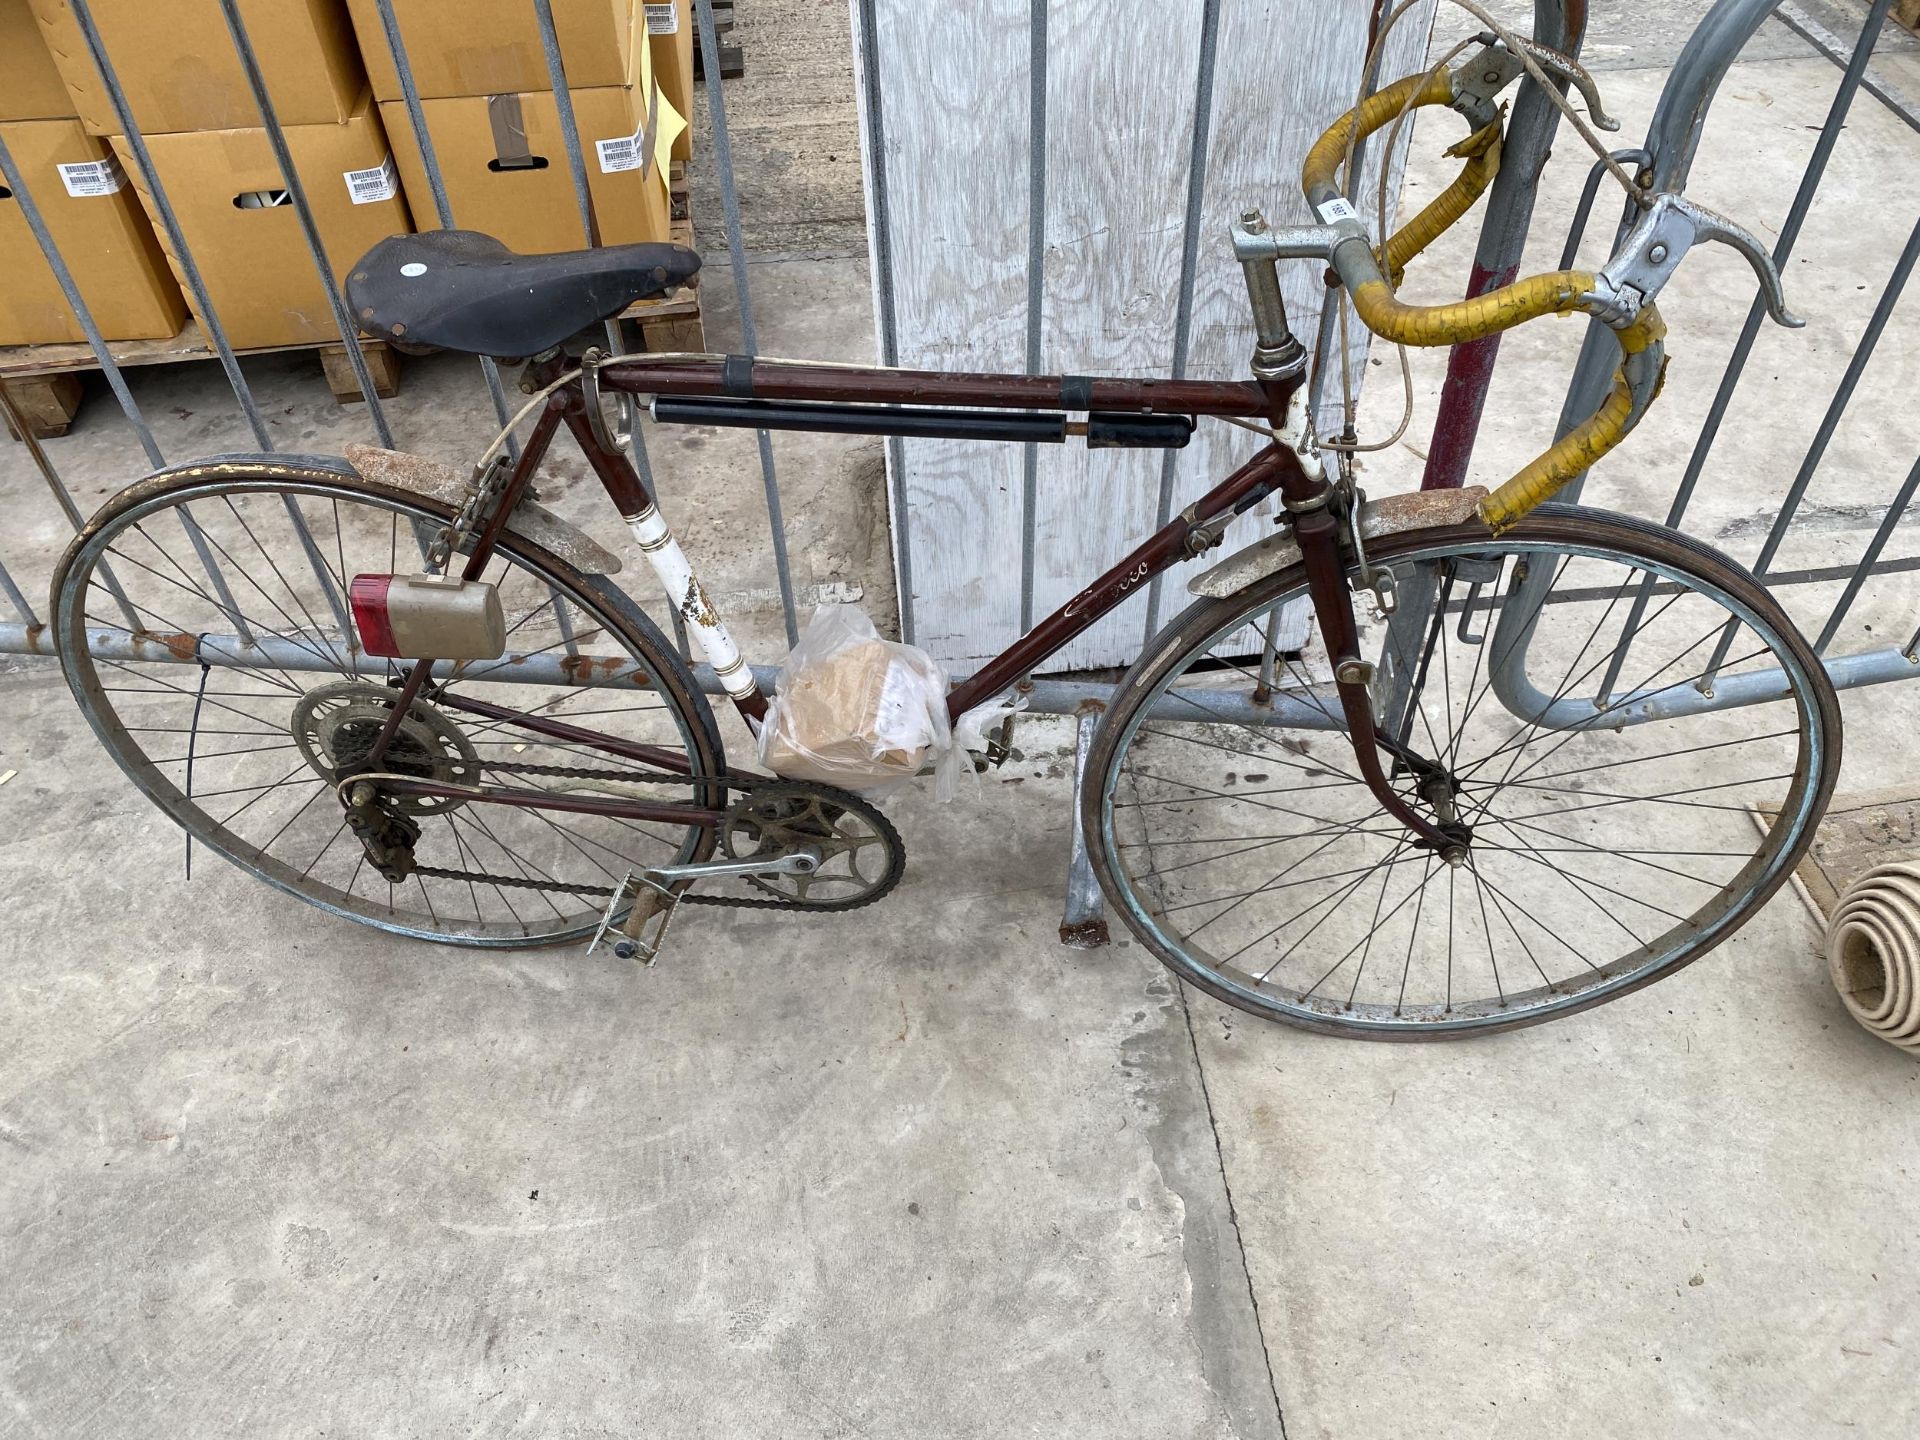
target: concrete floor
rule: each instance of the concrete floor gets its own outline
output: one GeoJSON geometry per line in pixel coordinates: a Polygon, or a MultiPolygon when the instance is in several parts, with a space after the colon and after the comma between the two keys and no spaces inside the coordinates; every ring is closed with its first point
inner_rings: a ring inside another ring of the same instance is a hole
{"type": "MultiPolygon", "coordinates": [[[[1055,945],[1070,793],[1067,728],[1041,721],[1022,733],[1024,756],[953,807],[911,793],[889,803],[913,854],[902,891],[878,909],[808,922],[690,911],[655,971],[567,951],[485,956],[409,944],[329,920],[204,857],[183,886],[180,836],[107,765],[48,666],[0,659],[0,888],[7,1044],[0,1051],[0,1435],[1332,1436],[1612,1434],[1908,1436],[1920,1430],[1911,1299],[1920,1285],[1920,1068],[1848,1022],[1825,980],[1812,919],[1792,895],[1684,975],[1587,1016],[1494,1041],[1430,1048],[1356,1046],[1263,1025],[1175,987],[1137,944],[1077,953],[1055,945]]],[[[1754,364],[1754,393],[1703,493],[1701,532],[1746,556],[1800,453],[1915,206],[1913,151],[1863,109],[1833,197],[1889,196],[1816,214],[1794,300],[1816,324],[1754,364]],[[1849,302],[1834,256],[1874,288],[1849,302]]],[[[783,643],[764,563],[764,513],[750,439],[698,432],[652,438],[665,495],[712,587],[763,659],[783,643]]],[[[891,605],[872,445],[779,441],[798,583],[858,587],[879,615],[891,605]]],[[[1896,323],[1843,456],[1821,472],[1797,564],[1856,554],[1920,438],[1904,389],[1912,346],[1896,323]]],[[[1708,194],[1707,177],[1782,166],[1749,138],[1803,136],[1834,76],[1772,35],[1730,81],[1701,168],[1703,197],[1762,227],[1785,203],[1708,194]]],[[[1675,310],[1675,386],[1635,453],[1596,481],[1599,499],[1662,507],[1745,298],[1707,263],[1699,301],[1675,310]]],[[[763,259],[750,266],[766,350],[854,360],[872,352],[860,261],[763,259]]],[[[1512,336],[1484,456],[1489,472],[1538,448],[1571,342],[1512,336]]],[[[402,444],[457,459],[482,423],[470,363],[412,362],[393,420],[402,444]]],[[[205,454],[238,441],[217,370],[140,373],[135,390],[170,454],[205,454]]],[[[1909,774],[1917,695],[1898,686],[1850,695],[1846,789],[1879,788],[1909,774]]],[[[289,359],[249,367],[289,448],[335,449],[368,433],[289,359]]],[[[0,452],[6,559],[28,580],[63,541],[60,518],[15,446],[0,452]]],[[[52,455],[90,507],[134,468],[126,431],[102,397],[52,455]]],[[[1636,131],[1660,79],[1624,49],[1604,82],[1636,131]]],[[[1910,575],[1871,588],[1859,624],[1913,623],[1910,575]]],[[[561,466],[551,502],[607,535],[578,466],[561,466]]],[[[1418,475],[1415,447],[1375,460],[1380,490],[1418,475]]],[[[1430,355],[1415,372],[1419,448],[1437,378],[1430,355]]],[[[730,284],[718,266],[709,293],[723,342],[730,284]]],[[[1814,619],[1832,591],[1805,586],[1789,602],[1814,619]]],[[[1392,409],[1391,385],[1371,389],[1362,426],[1392,409]]]]}

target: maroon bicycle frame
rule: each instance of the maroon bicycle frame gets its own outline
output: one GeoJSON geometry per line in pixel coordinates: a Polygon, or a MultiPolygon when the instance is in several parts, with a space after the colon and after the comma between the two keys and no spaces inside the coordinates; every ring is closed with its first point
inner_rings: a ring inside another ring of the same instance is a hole
{"type": "MultiPolygon", "coordinates": [[[[607,364],[599,374],[603,389],[639,395],[706,397],[805,402],[957,406],[986,410],[1084,410],[1161,415],[1235,417],[1279,424],[1299,381],[1206,381],[985,374],[753,362],[742,357],[700,361],[658,361],[635,357],[607,364]]],[[[1309,484],[1292,453],[1270,444],[950,693],[948,710],[952,718],[1009,688],[1165,569],[1197,552],[1190,547],[1197,526],[1289,484],[1309,484]]],[[[646,494],[624,457],[599,455],[589,433],[581,441],[612,498],[623,507],[646,494]]]]}
{"type": "MultiPolygon", "coordinates": [[[[943,405],[990,411],[1099,411],[1150,415],[1232,417],[1280,424],[1300,379],[1240,382],[979,374],[757,362],[741,357],[707,360],[655,360],[639,357],[605,363],[597,374],[601,390],[625,394],[874,405],[943,405]]],[[[954,718],[1026,678],[1038,665],[1169,567],[1202,552],[1218,537],[1202,528],[1277,491],[1293,502],[1308,501],[1319,489],[1290,450],[1270,443],[949,694],[949,714],[954,718]]],[[[641,513],[653,499],[626,456],[604,450],[594,437],[581,382],[576,378],[554,390],[537,420],[490,521],[467,558],[465,578],[479,578],[511,513],[562,425],[573,435],[614,504],[625,517],[641,513]]],[[[532,731],[684,773],[685,759],[540,716],[524,715],[514,722],[532,731]]],[[[566,808],[638,819],[668,819],[703,825],[718,824],[722,813],[703,807],[569,796],[566,808]]],[[[433,661],[422,658],[410,670],[370,761],[376,768],[402,717],[428,677],[433,661]]],[[[530,386],[550,384],[564,372],[565,361],[553,357],[529,368],[530,386]]],[[[501,791],[491,798],[510,805],[554,805],[550,792],[501,791]]],[[[398,793],[437,794],[447,789],[432,782],[393,779],[381,783],[398,793]]],[[[767,697],[758,689],[735,703],[750,720],[764,716],[767,697]]],[[[460,707],[501,715],[497,708],[463,700],[460,707]]]]}

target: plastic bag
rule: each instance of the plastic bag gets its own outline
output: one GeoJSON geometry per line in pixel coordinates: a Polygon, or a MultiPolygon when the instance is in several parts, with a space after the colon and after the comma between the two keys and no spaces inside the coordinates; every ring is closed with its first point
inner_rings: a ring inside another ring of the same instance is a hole
{"type": "Polygon", "coordinates": [[[928,761],[935,762],[939,798],[951,798],[965,756],[954,747],[947,709],[947,677],[931,657],[916,647],[883,639],[860,607],[848,605],[820,605],[778,675],[775,697],[757,737],[760,763],[781,777],[825,783],[868,794],[883,792],[918,774],[928,761]]]}

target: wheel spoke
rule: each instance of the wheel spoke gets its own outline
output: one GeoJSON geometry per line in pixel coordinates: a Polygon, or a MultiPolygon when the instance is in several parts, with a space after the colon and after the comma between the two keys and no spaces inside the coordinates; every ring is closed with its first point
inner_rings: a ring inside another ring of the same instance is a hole
{"type": "Polygon", "coordinates": [[[1237,600],[1190,613],[1184,634],[1155,639],[1153,670],[1130,685],[1095,745],[1104,772],[1088,782],[1105,808],[1096,855],[1105,883],[1131,896],[1125,914],[1182,973],[1228,979],[1222,994],[1257,1013],[1376,1033],[1449,1034],[1539,1020],[1683,963],[1762,899],[1761,886],[1809,836],[1808,809],[1790,798],[1829,777],[1802,773],[1806,755],[1831,755],[1808,731],[1828,723],[1805,664],[1785,668],[1798,703],[1756,725],[1746,713],[1661,701],[1706,682],[1705,652],[1735,615],[1753,645],[1721,669],[1783,665],[1800,643],[1748,577],[1678,543],[1590,512],[1557,512],[1498,539],[1443,539],[1408,531],[1369,546],[1372,561],[1397,573],[1403,611],[1369,642],[1395,682],[1395,707],[1380,719],[1395,792],[1435,825],[1457,824],[1463,855],[1442,856],[1414,840],[1355,775],[1344,725],[1307,681],[1297,656],[1272,662],[1294,700],[1257,727],[1222,720],[1204,688],[1223,674],[1255,680],[1238,655],[1247,628],[1302,597],[1300,572],[1237,600]],[[1617,663],[1623,616],[1634,626],[1636,683],[1592,688],[1617,663]],[[1528,703],[1505,705],[1514,675],[1529,677],[1528,703]],[[1760,829],[1750,818],[1760,805],[1791,819],[1760,829]]]}

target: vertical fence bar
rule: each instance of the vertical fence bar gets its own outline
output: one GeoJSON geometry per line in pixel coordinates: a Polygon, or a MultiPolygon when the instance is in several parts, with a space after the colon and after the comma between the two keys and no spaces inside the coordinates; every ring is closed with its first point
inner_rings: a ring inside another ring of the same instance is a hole
{"type": "MultiPolygon", "coordinates": [[[[1791,0],[1783,0],[1772,13],[1781,23],[1807,41],[1826,58],[1845,67],[1848,51],[1843,41],[1791,0]]],[[[1862,87],[1916,132],[1920,132],[1920,112],[1911,101],[1879,81],[1870,69],[1863,72],[1862,87]]],[[[1885,23],[1884,19],[1871,29],[1876,40],[1885,23]]]]}
{"type": "Polygon", "coordinates": [[[203,278],[134,116],[86,0],[70,0],[71,10],[111,102],[121,134],[133,154],[181,272],[196,303],[210,343],[260,447],[271,452],[275,447],[213,306],[203,278]]]}
{"type": "MultiPolygon", "coordinates": [[[[1209,154],[1221,0],[1203,0],[1200,43],[1195,85],[1195,111],[1190,145],[1188,187],[1185,206],[1181,268],[1171,356],[1171,377],[1177,380],[1186,377],[1209,154]]],[[[1169,448],[1163,455],[1156,512],[1156,529],[1164,528],[1171,518],[1179,451],[1169,448]]],[[[1158,629],[1164,574],[1156,574],[1149,584],[1142,645],[1158,629]]]]}
{"type": "MultiPolygon", "coordinates": [[[[588,249],[598,248],[602,243],[586,170],[575,113],[559,47],[550,0],[532,0],[565,149],[567,153],[569,173],[588,249]]],[[[652,162],[652,156],[643,157],[643,175],[652,162]]],[[[617,322],[609,322],[609,329],[617,322]]]]}
{"type": "MultiPolygon", "coordinates": [[[[1876,38],[1892,0],[1875,0],[1832,101],[1771,253],[1776,267],[1784,272],[1861,83],[1876,38]]],[[[1678,528],[1687,510],[1766,316],[1765,297],[1756,292],[1671,502],[1664,523],[1678,528]]],[[[1562,437],[1596,409],[1612,379],[1615,341],[1598,321],[1589,323],[1555,434],[1562,437]]],[[[1652,579],[1641,580],[1597,694],[1612,695],[1652,593],[1652,579]]],[[[1646,147],[1651,153],[1650,169],[1665,169],[1667,151],[1692,145],[1696,137],[1689,133],[1649,133],[1646,147]]],[[[1615,234],[1618,242],[1637,218],[1638,209],[1629,200],[1615,234]]],[[[1570,502],[1577,499],[1586,479],[1582,474],[1561,488],[1560,497],[1570,502]]],[[[1524,652],[1509,656],[1505,667],[1518,671],[1526,664],[1524,652]]],[[[1681,108],[1692,118],[1703,112],[1687,105],[1681,108]]]]}
{"type": "MultiPolygon", "coordinates": [[[[25,416],[15,404],[4,378],[0,378],[0,417],[15,431],[75,533],[83,527],[83,518],[70,492],[33,432],[25,416]]],[[[100,568],[103,583],[114,598],[132,630],[139,631],[143,626],[136,611],[111,571],[103,562],[100,568]]]]}
{"type": "Polygon", "coordinates": [[[1104,896],[1091,865],[1077,800],[1086,783],[1090,747],[1107,707],[1100,701],[1088,700],[1077,711],[1073,796],[1070,819],[1071,835],[1067,888],[1059,934],[1061,944],[1074,949],[1092,949],[1108,945],[1110,937],[1104,910],[1104,896]]]}
{"type": "Polygon", "coordinates": [[[0,592],[4,593],[22,622],[30,629],[37,628],[40,623],[26,598],[7,571],[3,560],[0,560],[0,592]]]}
{"type": "MultiPolygon", "coordinates": [[[[541,34],[542,45],[585,239],[588,248],[598,248],[603,243],[592,198],[584,153],[549,0],[534,0],[535,14],[541,34]]],[[[629,455],[648,494],[665,519],[638,418],[638,408],[630,409],[629,455]]],[[[626,352],[617,316],[604,323],[609,353],[616,356],[626,352]]],[[[677,606],[668,608],[681,653],[690,657],[684,620],[677,606]]],[[[642,179],[655,162],[651,151],[642,159],[642,179]]],[[[652,125],[646,127],[646,140],[651,143],[652,125]]],[[[569,637],[569,653],[578,653],[569,637]]]]}
{"type": "Polygon", "coordinates": [[[22,216],[33,235],[112,390],[153,468],[161,468],[166,460],[126,383],[125,379],[50,232],[26,182],[2,136],[0,139],[0,171],[20,207],[22,216]]]}
{"type": "Polygon", "coordinates": [[[1824,655],[1867,579],[1920,486],[1920,459],[1916,459],[1901,487],[1889,505],[1886,513],[1828,618],[1815,644],[1816,653],[1824,655]]]}
{"type": "MultiPolygon", "coordinates": [[[[72,12],[111,102],[124,139],[133,153],[182,275],[199,308],[200,318],[233,392],[262,451],[273,452],[276,448],[211,300],[203,278],[125,94],[86,0],[70,0],[72,12]]],[[[315,577],[340,623],[346,624],[345,603],[324,564],[315,565],[315,577]]],[[[290,497],[282,497],[290,520],[311,560],[318,553],[303,516],[290,497]]]]}
{"type": "MultiPolygon", "coordinates": [[[[701,46],[709,61],[705,80],[714,150],[714,161],[721,188],[724,220],[745,353],[757,353],[757,336],[741,228],[741,217],[718,57],[720,53],[711,0],[694,0],[701,46]]],[[[780,495],[769,432],[760,429],[756,433],[776,571],[789,645],[798,643],[797,613],[788,556],[780,495]]]]}
{"type": "Polygon", "coordinates": [[[300,176],[235,0],[219,0],[225,22],[262,120],[269,145],[278,164],[316,269],[380,444],[391,450],[395,444],[364,353],[360,337],[336,278],[300,176]]]}
{"type": "MultiPolygon", "coordinates": [[[[1820,465],[1852,395],[1871,358],[1920,255],[1920,222],[1916,222],[1845,370],[1798,471],[1778,511],[1752,571],[1764,582],[1795,514],[1820,465]]],[[[1705,683],[1709,683],[1722,665],[1736,635],[1739,622],[1729,621],[1706,668],[1705,683]]]]}
{"type": "MultiPolygon", "coordinates": [[[[66,262],[57,245],[4,139],[0,139],[0,173],[5,179],[98,364],[153,469],[164,468],[165,457],[66,262]]],[[[244,643],[251,643],[252,638],[203,533],[186,506],[179,507],[179,520],[211,586],[244,643]]]]}
{"type": "Polygon", "coordinates": [[[1873,354],[1920,256],[1920,222],[1916,222],[1879,298],[1784,500],[1753,568],[1757,578],[1765,579],[1793,518],[1823,459],[1847,406],[1873,354]]]}
{"type": "MultiPolygon", "coordinates": [[[[863,145],[870,211],[870,253],[882,366],[899,365],[897,300],[893,283],[890,203],[884,109],[878,53],[876,0],[855,0],[864,113],[863,145]]],[[[905,441],[897,436],[886,440],[887,462],[898,611],[902,638],[909,645],[915,641],[911,528],[907,520],[905,441]]]]}
{"type": "MultiPolygon", "coordinates": [[[[1841,81],[1774,246],[1772,257],[1777,268],[1785,270],[1860,85],[1879,29],[1892,0],[1876,0],[1841,81]]],[[[1764,296],[1756,294],[1671,504],[1666,523],[1676,527],[1684,516],[1766,315],[1764,296]]],[[[1600,352],[1593,368],[1597,380],[1583,396],[1570,395],[1560,423],[1562,435],[1593,409],[1610,380],[1613,359],[1603,351],[1610,338],[1590,327],[1589,338],[1600,352]],[[1590,400],[1594,403],[1583,410],[1578,407],[1590,400]]],[[[1587,355],[1583,347],[1581,365],[1586,365],[1587,355]]],[[[1631,217],[1622,221],[1622,234],[1631,217]]]]}
{"type": "MultiPolygon", "coordinates": [[[[1049,0],[1031,0],[1029,40],[1029,208],[1025,345],[1025,365],[1028,375],[1041,374],[1045,287],[1044,283],[1047,175],[1047,96],[1049,0]]],[[[1032,628],[1036,577],[1038,447],[1034,442],[1023,445],[1019,629],[1023,634],[1032,628]]]]}
{"type": "MultiPolygon", "coordinates": [[[[401,36],[392,0],[374,0],[421,157],[439,227],[448,230],[455,228],[454,221],[436,149],[429,130],[408,55],[401,36]]],[[[482,356],[480,363],[499,423],[505,428],[512,414],[495,360],[482,356]]],[[[519,450],[518,439],[509,433],[506,446],[512,459],[518,460],[519,450]]]]}

